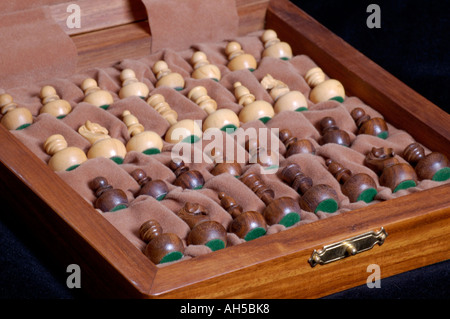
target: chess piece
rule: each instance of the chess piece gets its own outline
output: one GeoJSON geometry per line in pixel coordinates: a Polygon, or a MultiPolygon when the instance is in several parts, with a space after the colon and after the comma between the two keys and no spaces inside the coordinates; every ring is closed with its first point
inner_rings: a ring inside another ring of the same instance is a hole
{"type": "Polygon", "coordinates": [[[297,154],[305,153],[314,155],[316,150],[314,146],[310,140],[306,139],[298,139],[294,137],[289,129],[283,129],[279,131],[279,137],[281,141],[286,147],[286,151],[285,156],[286,158],[292,155],[297,154]]]}
{"type": "Polygon", "coordinates": [[[136,197],[142,195],[147,195],[152,197],[159,201],[163,200],[169,191],[169,190],[165,182],[159,179],[157,180],[153,180],[146,174],[144,170],[140,169],[135,169],[129,174],[137,181],[141,188],[136,195],[136,197]]]}
{"type": "Polygon", "coordinates": [[[164,96],[160,94],[153,94],[148,98],[147,103],[157,111],[162,117],[166,119],[171,126],[165,134],[165,138],[166,142],[174,144],[180,142],[185,142],[194,143],[200,140],[202,136],[202,131],[199,125],[194,121],[190,119],[186,119],[179,121],[177,121],[178,116],[177,112],[173,110],[170,106],[165,100],[164,96]]]}
{"type": "Polygon", "coordinates": [[[213,251],[222,249],[226,247],[227,239],[227,233],[223,225],[215,221],[211,220],[206,208],[197,203],[191,203],[187,202],[177,214],[182,220],[186,222],[191,229],[187,237],[186,241],[188,245],[204,245],[208,247],[213,251]]]}
{"type": "Polygon", "coordinates": [[[94,192],[97,198],[94,202],[94,207],[101,210],[103,212],[114,212],[128,207],[128,201],[126,193],[122,190],[113,188],[108,182],[106,178],[101,176],[99,176],[92,180],[90,187],[94,192]]]}
{"type": "Polygon", "coordinates": [[[291,59],[293,55],[292,50],[289,44],[281,41],[278,37],[276,32],[271,29],[266,29],[262,35],[261,39],[264,44],[264,50],[262,54],[263,57],[270,57],[279,58],[285,60],[291,59]]]}
{"type": "Polygon", "coordinates": [[[161,264],[178,260],[182,258],[184,254],[184,245],[182,240],[174,233],[164,233],[160,224],[155,220],[148,220],[141,225],[139,231],[140,238],[147,243],[143,253],[155,264],[161,264]]]}
{"type": "Polygon", "coordinates": [[[0,95],[0,105],[2,117],[1,120],[1,124],[9,130],[19,130],[23,129],[27,127],[33,123],[33,117],[31,113],[27,108],[23,107],[17,107],[17,105],[10,94],[5,93],[0,95]]]}
{"type": "Polygon", "coordinates": [[[291,91],[287,85],[281,81],[274,79],[269,73],[261,80],[261,84],[267,91],[268,89],[270,94],[274,101],[274,105],[273,106],[275,114],[277,114],[283,111],[303,111],[308,110],[308,106],[307,101],[304,95],[300,91],[294,90],[291,91]]]}
{"type": "Polygon", "coordinates": [[[365,156],[365,165],[375,171],[379,176],[379,181],[381,186],[389,187],[392,191],[394,193],[402,189],[406,189],[417,185],[417,175],[411,165],[407,163],[401,163],[398,158],[395,157],[395,154],[392,148],[381,147],[379,148],[373,147],[371,151],[365,156]]]}
{"type": "Polygon", "coordinates": [[[240,44],[235,41],[230,41],[226,47],[225,52],[229,61],[227,67],[232,71],[244,69],[249,69],[247,70],[254,71],[257,67],[257,63],[255,57],[250,54],[244,52],[240,44]]]}
{"type": "Polygon", "coordinates": [[[123,99],[130,96],[137,96],[143,99],[147,99],[149,92],[149,87],[144,83],[137,80],[135,72],[131,69],[125,69],[121,71],[120,78],[122,82],[122,87],[119,92],[119,98],[123,99]]]}
{"type": "Polygon", "coordinates": [[[353,174],[350,170],[344,167],[339,163],[330,159],[326,159],[326,164],[330,173],[334,176],[341,185],[342,192],[349,198],[350,202],[356,202],[361,200],[367,203],[372,202],[377,193],[377,187],[375,181],[368,175],[364,173],[353,174]]]}
{"type": "Polygon", "coordinates": [[[50,160],[48,161],[48,165],[52,170],[57,171],[70,171],[76,168],[84,162],[87,161],[87,157],[85,153],[80,148],[71,146],[69,148],[66,139],[60,134],[54,134],[47,138],[44,144],[44,148],[47,154],[51,156],[50,160]]]}
{"type": "Polygon", "coordinates": [[[403,154],[403,158],[412,165],[415,169],[417,176],[420,180],[429,179],[436,181],[447,181],[450,177],[450,163],[448,159],[444,154],[437,152],[432,152],[426,155],[424,148],[420,144],[415,142],[410,144],[404,149],[403,154]]]}
{"type": "Polygon", "coordinates": [[[207,118],[203,122],[203,129],[204,133],[208,128],[215,128],[219,129],[228,133],[232,133],[240,126],[240,122],[238,117],[235,112],[231,110],[226,108],[222,108],[217,110],[217,105],[216,101],[212,99],[208,96],[206,88],[202,86],[197,86],[190,90],[188,94],[188,98],[198,105],[198,106],[208,114],[207,118]]]}
{"type": "Polygon", "coordinates": [[[111,137],[107,134],[109,133],[107,129],[96,123],[90,122],[88,119],[85,124],[81,126],[78,130],[79,134],[86,138],[91,144],[91,146],[86,156],[90,159],[92,158],[103,157],[112,159],[115,163],[121,164],[127,152],[125,145],[119,140],[111,137]]]}
{"type": "Polygon", "coordinates": [[[265,147],[261,146],[257,139],[249,139],[245,144],[245,148],[250,155],[249,162],[251,164],[257,163],[266,169],[274,169],[274,168],[278,169],[279,159],[279,154],[273,150],[269,150],[265,147]]]}
{"type": "Polygon", "coordinates": [[[260,120],[264,123],[266,123],[273,117],[275,113],[273,108],[271,104],[266,101],[262,100],[256,100],[256,97],[240,82],[234,82],[234,93],[239,105],[243,106],[242,110],[239,113],[239,120],[244,123],[256,120],[260,120]]]}
{"type": "Polygon", "coordinates": [[[64,118],[67,114],[71,112],[72,108],[69,102],[60,98],[57,93],[54,87],[48,85],[41,88],[40,96],[43,106],[40,110],[40,114],[45,113],[53,115],[59,119],[64,118]]]}
{"type": "Polygon", "coordinates": [[[177,158],[172,160],[169,164],[169,168],[175,173],[176,179],[173,184],[176,186],[180,186],[184,189],[191,189],[196,190],[202,188],[205,182],[203,175],[199,171],[195,170],[190,170],[185,164],[183,160],[177,158]]]}
{"type": "Polygon", "coordinates": [[[218,194],[222,207],[232,216],[233,220],[229,226],[229,231],[235,234],[240,238],[244,239],[245,241],[249,241],[260,237],[266,234],[267,229],[267,225],[265,220],[263,216],[259,212],[253,211],[248,211],[244,212],[241,206],[237,204],[235,200],[231,197],[226,195],[223,191],[218,194]]]}
{"type": "Polygon", "coordinates": [[[163,147],[163,141],[161,137],[156,133],[152,131],[144,131],[144,127],[140,124],[138,120],[135,116],[131,114],[129,110],[126,110],[122,113],[123,121],[126,125],[128,129],[128,132],[131,137],[128,141],[126,145],[127,152],[134,151],[140,152],[149,155],[156,154],[160,153],[163,147]]]}
{"type": "Polygon", "coordinates": [[[385,139],[389,136],[388,127],[384,119],[378,117],[372,118],[368,115],[367,115],[363,109],[358,107],[351,111],[351,115],[355,122],[358,128],[358,134],[366,134],[376,136],[380,138],[385,139]]]}
{"type": "Polygon", "coordinates": [[[260,177],[253,173],[244,175],[239,179],[248,187],[265,203],[266,207],[263,212],[264,219],[268,225],[280,224],[289,227],[300,221],[300,207],[297,201],[289,197],[281,197],[274,200],[274,191],[266,186],[263,182],[260,177]]]}
{"type": "Polygon", "coordinates": [[[325,75],[319,67],[316,67],[309,70],[305,76],[305,79],[309,86],[312,88],[310,92],[309,98],[314,104],[325,101],[330,100],[335,100],[342,103],[345,98],[345,91],[343,85],[339,81],[335,79],[331,79],[325,80],[325,75]]]}
{"type": "Polygon", "coordinates": [[[184,78],[179,73],[173,72],[171,70],[166,62],[162,60],[158,60],[153,66],[152,70],[156,77],[157,81],[155,87],[157,88],[163,86],[167,86],[172,88],[178,91],[184,89],[185,83],[184,78]]]}
{"type": "Polygon", "coordinates": [[[287,166],[281,171],[281,179],[289,185],[301,195],[300,202],[300,207],[305,210],[316,213],[319,211],[330,213],[337,211],[338,207],[338,197],[336,191],[331,187],[325,184],[321,184],[313,185],[312,179],[304,174],[301,169],[297,164],[294,163],[287,166]]]}
{"type": "Polygon", "coordinates": [[[85,94],[85,97],[83,101],[106,110],[110,105],[114,102],[113,97],[109,92],[98,87],[97,81],[91,78],[87,78],[82,82],[81,87],[85,94]]]}
{"type": "Polygon", "coordinates": [[[215,80],[216,82],[220,81],[221,77],[221,71],[217,66],[210,63],[205,53],[201,51],[196,51],[192,56],[190,61],[192,65],[194,70],[191,75],[193,79],[202,79],[206,78],[215,80]]]}
{"type": "Polygon", "coordinates": [[[223,158],[223,155],[221,151],[217,150],[217,148],[214,148],[209,155],[212,160],[214,161],[215,165],[211,170],[210,173],[215,176],[219,175],[223,173],[227,173],[235,177],[239,177],[242,173],[242,169],[241,164],[233,160],[229,160],[225,158],[223,158]]]}
{"type": "Polygon", "coordinates": [[[333,143],[349,147],[351,143],[349,134],[345,130],[340,130],[335,121],[332,117],[324,117],[320,122],[321,132],[322,130],[322,136],[320,141],[321,145],[329,143],[333,143]]]}

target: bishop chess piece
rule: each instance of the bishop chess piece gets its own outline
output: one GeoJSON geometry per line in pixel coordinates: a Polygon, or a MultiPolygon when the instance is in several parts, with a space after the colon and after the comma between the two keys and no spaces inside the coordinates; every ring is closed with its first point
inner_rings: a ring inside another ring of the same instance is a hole
{"type": "Polygon", "coordinates": [[[307,139],[298,139],[294,137],[289,129],[283,129],[279,131],[279,137],[281,142],[285,145],[286,149],[285,158],[296,154],[300,154],[304,153],[309,154],[315,154],[315,147],[311,141],[307,139]]]}
{"type": "Polygon", "coordinates": [[[300,91],[294,90],[290,90],[288,86],[283,82],[279,80],[275,79],[268,73],[261,81],[261,85],[267,90],[269,90],[269,93],[275,102],[273,106],[275,114],[277,114],[283,111],[303,111],[308,110],[308,106],[307,101],[304,95],[300,91]]]}
{"type": "Polygon", "coordinates": [[[257,68],[257,62],[254,56],[250,54],[243,51],[240,43],[234,41],[230,41],[226,47],[225,52],[229,61],[227,67],[232,71],[240,70],[245,69],[253,71],[257,68]]]}
{"type": "Polygon", "coordinates": [[[300,206],[304,210],[316,213],[319,211],[330,213],[337,211],[338,207],[338,197],[336,191],[328,185],[322,184],[313,185],[312,179],[304,174],[301,169],[297,164],[293,163],[284,168],[281,173],[282,180],[289,185],[301,195],[300,206]]]}
{"type": "Polygon", "coordinates": [[[261,39],[264,44],[264,50],[262,54],[263,57],[270,57],[279,58],[283,60],[287,60],[291,59],[293,55],[292,50],[289,44],[280,40],[276,32],[272,29],[268,29],[263,32],[261,39]]]}
{"type": "Polygon", "coordinates": [[[139,123],[138,119],[128,110],[125,110],[122,114],[123,122],[126,124],[130,138],[126,144],[127,152],[134,151],[140,152],[149,155],[156,154],[160,153],[163,147],[163,141],[161,137],[155,132],[151,131],[145,131],[143,125],[139,123]]]}
{"type": "Polygon", "coordinates": [[[255,120],[259,120],[263,122],[263,123],[267,123],[275,114],[274,110],[272,105],[266,101],[262,100],[256,100],[256,97],[240,82],[234,82],[234,93],[239,105],[244,106],[239,113],[239,120],[244,123],[250,122],[255,120]]]}
{"type": "Polygon", "coordinates": [[[300,213],[301,209],[297,201],[289,197],[280,197],[274,200],[274,191],[266,186],[259,176],[253,173],[244,175],[239,179],[248,187],[265,203],[266,207],[263,212],[264,219],[268,225],[280,224],[289,227],[300,221],[300,213]]]}
{"type": "Polygon", "coordinates": [[[48,161],[48,165],[52,170],[57,171],[70,171],[76,168],[87,160],[87,157],[84,151],[77,147],[68,147],[67,141],[65,139],[61,134],[55,134],[48,137],[44,143],[44,148],[47,154],[51,156],[50,160],[48,161]]]}
{"type": "Polygon", "coordinates": [[[125,69],[121,71],[120,78],[122,82],[122,87],[119,92],[119,98],[123,99],[130,96],[137,96],[143,99],[147,99],[149,92],[149,87],[144,83],[139,81],[136,77],[135,72],[131,69],[125,69]]]}
{"type": "Polygon", "coordinates": [[[130,174],[138,183],[140,186],[140,190],[137,192],[136,197],[142,195],[147,195],[152,197],[159,201],[163,200],[169,191],[168,187],[164,181],[159,179],[155,180],[148,176],[144,170],[140,169],[134,169],[130,174]]]}
{"type": "Polygon", "coordinates": [[[326,116],[320,122],[321,132],[322,130],[322,136],[320,141],[322,145],[329,143],[333,143],[348,147],[349,147],[351,143],[349,134],[345,131],[340,129],[337,125],[335,120],[331,117],[326,116]]]}
{"type": "Polygon", "coordinates": [[[143,253],[155,264],[161,264],[178,260],[183,257],[185,248],[182,240],[174,233],[164,233],[162,227],[157,221],[152,219],[145,222],[140,226],[139,233],[141,239],[147,243],[143,253]]]}
{"type": "Polygon", "coordinates": [[[358,128],[358,134],[366,134],[376,136],[385,140],[389,135],[388,127],[384,119],[378,117],[372,118],[368,115],[367,115],[363,109],[358,107],[351,111],[351,115],[355,122],[358,128]]]}
{"type": "Polygon", "coordinates": [[[342,192],[349,198],[350,202],[356,202],[361,200],[367,203],[372,202],[377,193],[377,187],[375,181],[368,175],[364,173],[353,174],[351,171],[339,163],[330,159],[326,159],[326,164],[330,173],[334,176],[341,185],[342,192]]]}
{"type": "Polygon", "coordinates": [[[155,87],[157,88],[163,86],[170,87],[178,91],[184,89],[185,83],[184,78],[178,73],[171,70],[166,62],[162,60],[158,60],[153,66],[152,70],[156,77],[157,81],[155,87]]]}
{"type": "Polygon", "coordinates": [[[40,114],[45,113],[52,115],[59,119],[64,118],[67,114],[71,112],[72,108],[69,102],[60,98],[57,93],[54,87],[48,85],[41,88],[40,97],[43,105],[40,109],[40,114]]]}
{"type": "Polygon", "coordinates": [[[148,98],[147,103],[152,107],[165,119],[166,119],[171,126],[170,127],[165,134],[165,141],[169,143],[175,144],[179,142],[183,142],[194,143],[200,140],[202,136],[202,131],[199,125],[194,121],[190,119],[185,119],[177,122],[178,116],[177,112],[173,110],[170,106],[165,100],[164,96],[160,94],[153,94],[148,98]]]}
{"type": "Polygon", "coordinates": [[[262,214],[258,212],[254,211],[248,211],[244,212],[241,206],[237,204],[235,200],[230,196],[226,195],[224,192],[220,192],[218,196],[221,202],[222,207],[232,216],[233,220],[229,226],[229,231],[235,234],[240,238],[244,239],[245,241],[249,241],[260,237],[265,235],[267,231],[267,225],[265,220],[262,214]]]}
{"type": "Polygon", "coordinates": [[[93,179],[90,186],[94,193],[97,198],[94,202],[94,207],[101,210],[103,212],[114,212],[123,209],[127,208],[129,204],[128,199],[126,193],[122,190],[113,188],[113,186],[108,183],[108,180],[104,177],[100,176],[93,179]]]}
{"type": "Polygon", "coordinates": [[[305,79],[309,86],[312,88],[310,92],[309,98],[314,104],[325,101],[330,100],[335,100],[342,103],[345,99],[345,90],[342,84],[338,80],[334,79],[330,79],[326,80],[324,72],[318,66],[309,70],[305,76],[305,79]]]}
{"type": "Polygon", "coordinates": [[[450,163],[448,159],[444,154],[437,152],[432,152],[426,155],[424,148],[420,144],[415,142],[410,144],[404,149],[403,154],[403,158],[412,165],[415,169],[417,176],[420,180],[428,179],[436,181],[447,181],[450,177],[450,163]]]}
{"type": "Polygon", "coordinates": [[[203,78],[211,79],[217,82],[221,80],[221,71],[217,66],[210,63],[205,53],[201,51],[196,51],[192,56],[190,61],[192,66],[194,70],[191,75],[193,79],[205,79],[203,78]]]}
{"type": "Polygon", "coordinates": [[[199,171],[195,170],[190,170],[188,166],[186,166],[183,160],[176,158],[169,163],[169,167],[175,174],[176,178],[173,184],[176,186],[180,186],[184,189],[191,189],[196,190],[202,188],[205,182],[203,175],[199,171]]]}
{"type": "Polygon", "coordinates": [[[113,96],[108,91],[101,89],[98,85],[97,81],[91,78],[87,78],[82,82],[81,87],[85,95],[85,97],[83,101],[88,103],[106,110],[114,101],[113,96]]]}
{"type": "Polygon", "coordinates": [[[31,113],[27,108],[23,107],[17,107],[17,105],[10,94],[5,93],[0,95],[0,105],[2,117],[1,120],[1,124],[9,130],[19,130],[23,129],[27,127],[33,123],[33,117],[31,113]]]}

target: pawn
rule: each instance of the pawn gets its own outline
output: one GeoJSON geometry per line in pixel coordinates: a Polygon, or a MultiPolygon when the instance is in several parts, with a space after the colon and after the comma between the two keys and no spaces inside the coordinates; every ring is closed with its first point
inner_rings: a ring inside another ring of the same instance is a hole
{"type": "Polygon", "coordinates": [[[289,227],[300,221],[300,213],[301,209],[297,201],[289,197],[281,197],[274,200],[274,191],[266,186],[263,182],[260,177],[253,173],[251,173],[241,177],[241,181],[248,187],[265,203],[266,207],[263,212],[264,219],[268,225],[280,224],[289,227]]]}
{"type": "Polygon", "coordinates": [[[162,227],[160,225],[156,220],[148,220],[141,225],[139,231],[140,238],[147,243],[144,253],[154,264],[161,264],[178,260],[182,258],[184,254],[184,245],[182,240],[174,233],[163,233],[162,227]]]}
{"type": "Polygon", "coordinates": [[[329,100],[335,100],[341,103],[345,100],[345,91],[343,85],[339,81],[335,79],[331,79],[325,80],[325,75],[321,69],[316,67],[309,70],[305,76],[305,80],[312,89],[310,93],[309,99],[315,104],[321,102],[329,100]]]}
{"type": "Polygon", "coordinates": [[[191,203],[187,202],[181,210],[176,214],[186,222],[191,229],[187,237],[187,245],[204,245],[208,247],[213,251],[222,249],[226,247],[227,239],[227,233],[223,225],[215,221],[211,220],[206,208],[197,203],[191,203]]]}
{"type": "Polygon", "coordinates": [[[274,107],[275,115],[283,111],[303,111],[308,110],[308,106],[307,101],[304,95],[299,91],[295,90],[291,91],[287,85],[281,81],[274,79],[269,73],[261,80],[261,84],[265,89],[270,91],[270,94],[274,101],[274,107]]]}
{"type": "Polygon", "coordinates": [[[190,61],[194,69],[191,75],[193,79],[205,79],[203,78],[211,79],[217,82],[221,80],[221,71],[217,66],[210,63],[205,53],[201,51],[196,51],[192,56],[190,61]]]}
{"type": "Polygon", "coordinates": [[[156,88],[163,86],[167,86],[172,88],[178,91],[184,89],[185,83],[184,78],[179,73],[173,72],[169,68],[167,63],[162,60],[158,60],[153,66],[152,70],[155,75],[157,80],[156,84],[156,88]]]}
{"type": "Polygon", "coordinates": [[[321,145],[329,143],[333,143],[349,147],[351,143],[349,134],[345,130],[340,130],[335,121],[332,117],[324,117],[320,122],[321,132],[322,130],[322,136],[320,141],[321,145]]]}
{"type": "Polygon", "coordinates": [[[128,141],[126,145],[127,152],[134,151],[140,152],[149,155],[156,154],[160,153],[163,147],[163,141],[161,137],[156,133],[152,131],[144,131],[144,127],[140,124],[138,120],[135,116],[131,114],[129,110],[126,110],[122,113],[123,121],[126,125],[128,129],[128,132],[131,137],[128,141]]]}
{"type": "Polygon", "coordinates": [[[372,118],[368,115],[367,115],[363,109],[358,107],[351,111],[351,115],[355,122],[358,128],[358,134],[366,134],[376,136],[380,138],[385,139],[389,136],[388,127],[384,119],[378,117],[372,118]]]}
{"type": "Polygon", "coordinates": [[[177,122],[178,116],[177,112],[173,110],[170,106],[165,100],[164,96],[160,94],[155,94],[148,97],[147,103],[159,113],[162,117],[166,119],[171,126],[170,127],[165,134],[165,141],[169,143],[175,144],[179,142],[183,142],[194,143],[200,140],[202,136],[202,131],[199,125],[194,121],[190,119],[185,119],[177,122]]]}
{"type": "Polygon", "coordinates": [[[257,63],[255,57],[250,54],[244,52],[240,44],[235,41],[230,41],[226,47],[225,52],[229,61],[227,67],[232,71],[244,69],[249,69],[252,73],[257,67],[257,63]]]}
{"type": "Polygon", "coordinates": [[[126,193],[122,190],[118,189],[114,189],[108,182],[106,178],[99,176],[94,179],[91,183],[91,188],[94,192],[97,198],[94,203],[94,207],[101,210],[103,212],[114,212],[128,207],[128,201],[126,193]]]}
{"type": "Polygon", "coordinates": [[[59,119],[64,118],[67,114],[71,112],[72,108],[69,102],[60,98],[57,94],[55,88],[51,86],[43,86],[40,92],[40,96],[43,106],[40,110],[40,114],[45,113],[50,114],[54,116],[59,119]]]}
{"type": "Polygon", "coordinates": [[[301,139],[299,140],[295,137],[294,137],[289,129],[283,129],[279,131],[279,137],[282,143],[285,145],[286,149],[285,158],[295,154],[315,154],[315,148],[311,141],[307,139],[301,139]]]}
{"type": "Polygon", "coordinates": [[[227,173],[237,178],[241,176],[242,170],[241,164],[233,160],[229,160],[224,157],[221,151],[215,148],[210,152],[209,157],[214,161],[215,165],[211,170],[210,173],[215,176],[219,175],[223,173],[227,173]]]}
{"type": "Polygon", "coordinates": [[[81,85],[81,89],[85,92],[85,97],[83,101],[106,110],[110,105],[114,102],[113,97],[109,92],[98,87],[97,81],[91,78],[88,78],[83,81],[81,85]]]}
{"type": "Polygon", "coordinates": [[[199,171],[195,170],[190,170],[185,164],[183,160],[179,159],[173,159],[169,164],[169,168],[175,173],[176,178],[173,184],[176,186],[180,186],[184,189],[191,189],[196,190],[202,188],[205,182],[203,175],[199,171]]]}
{"type": "Polygon", "coordinates": [[[19,130],[23,129],[27,127],[33,123],[33,117],[31,113],[27,108],[21,107],[17,107],[17,104],[13,100],[12,96],[6,93],[0,95],[0,105],[2,117],[1,120],[1,124],[9,130],[19,130]]]}
{"type": "Polygon", "coordinates": [[[240,238],[244,239],[245,241],[249,241],[260,237],[266,234],[267,229],[267,225],[265,220],[263,216],[259,212],[253,211],[249,211],[243,212],[242,207],[237,204],[235,200],[231,197],[226,195],[223,191],[218,194],[222,207],[232,216],[233,220],[229,226],[229,231],[235,234],[240,238]]]}
{"type": "Polygon", "coordinates": [[[444,154],[437,152],[432,152],[426,155],[423,147],[418,143],[411,143],[404,149],[403,154],[403,158],[412,165],[415,169],[417,175],[420,180],[429,179],[436,181],[447,181],[450,177],[450,163],[448,159],[444,154]]]}
{"type": "Polygon", "coordinates": [[[67,141],[65,139],[61,134],[54,134],[47,138],[44,144],[44,148],[47,154],[51,156],[48,165],[52,170],[57,171],[70,171],[76,168],[84,162],[87,161],[87,156],[80,148],[76,147],[68,147],[67,141]]]}
{"type": "Polygon", "coordinates": [[[377,187],[375,181],[368,175],[364,173],[353,174],[349,169],[343,167],[341,164],[330,159],[326,159],[326,164],[330,173],[334,176],[341,185],[342,190],[343,194],[349,198],[350,202],[356,202],[361,200],[367,203],[372,202],[377,193],[377,187]]]}
{"type": "Polygon", "coordinates": [[[278,169],[279,165],[279,154],[273,150],[269,150],[265,147],[261,146],[257,139],[249,139],[245,144],[245,148],[250,155],[249,162],[251,164],[257,163],[266,169],[278,169]]]}
{"type": "Polygon", "coordinates": [[[289,44],[285,42],[283,42],[278,38],[277,34],[274,30],[268,29],[263,32],[261,39],[264,44],[264,50],[262,54],[263,57],[270,57],[279,58],[283,60],[287,60],[291,59],[293,55],[292,50],[289,44]]]}
{"type": "Polygon", "coordinates": [[[238,117],[235,112],[229,109],[224,108],[217,110],[217,103],[212,99],[208,96],[206,88],[202,86],[197,86],[190,90],[188,94],[188,98],[198,105],[198,106],[208,114],[207,118],[203,121],[203,132],[211,128],[215,128],[219,129],[228,133],[232,133],[240,126],[240,122],[238,117]]]}
{"type": "Polygon", "coordinates": [[[243,107],[239,114],[239,120],[244,123],[250,122],[255,120],[259,120],[263,122],[263,123],[267,123],[275,114],[274,110],[271,104],[266,101],[262,100],[256,100],[256,97],[244,86],[239,82],[234,82],[234,92],[235,96],[238,100],[238,104],[243,107]]]}
{"type": "Polygon", "coordinates": [[[119,92],[119,98],[123,99],[130,96],[137,96],[143,99],[146,99],[149,93],[149,87],[144,83],[137,80],[135,72],[131,69],[125,69],[121,71],[120,78],[122,82],[122,87],[119,92]]]}
{"type": "Polygon", "coordinates": [[[338,197],[336,191],[331,187],[325,184],[321,184],[313,185],[312,179],[304,174],[301,169],[297,164],[294,163],[287,166],[282,170],[281,175],[282,180],[288,184],[301,195],[300,203],[300,207],[305,210],[316,213],[319,211],[330,213],[337,211],[338,207],[338,197]]]}
{"type": "Polygon", "coordinates": [[[407,163],[401,163],[395,156],[394,151],[390,148],[381,147],[379,148],[373,147],[371,151],[365,156],[365,165],[372,169],[380,176],[379,179],[380,185],[390,188],[393,193],[394,193],[402,189],[406,189],[417,185],[417,175],[413,167],[407,163]]]}
{"type": "Polygon", "coordinates": [[[167,194],[169,190],[165,182],[161,180],[153,180],[146,174],[144,170],[140,169],[136,169],[129,174],[138,182],[141,187],[139,191],[136,195],[136,197],[142,195],[147,195],[152,197],[159,201],[163,200],[167,194]]]}
{"type": "Polygon", "coordinates": [[[86,138],[92,145],[88,151],[87,156],[89,159],[93,158],[102,157],[111,159],[115,162],[119,164],[123,163],[124,158],[127,152],[126,147],[121,141],[115,138],[110,137],[108,134],[109,133],[107,129],[96,123],[90,122],[88,119],[85,124],[81,126],[78,130],[79,134],[86,138]]]}

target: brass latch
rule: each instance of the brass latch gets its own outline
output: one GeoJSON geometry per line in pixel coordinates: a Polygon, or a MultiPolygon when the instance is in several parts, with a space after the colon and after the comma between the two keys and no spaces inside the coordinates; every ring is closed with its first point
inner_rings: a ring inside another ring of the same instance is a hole
{"type": "Polygon", "coordinates": [[[371,249],[375,244],[382,245],[388,234],[383,227],[377,232],[371,231],[342,241],[325,246],[319,250],[314,250],[308,261],[312,268],[318,264],[322,265],[348,257],[371,249]]]}

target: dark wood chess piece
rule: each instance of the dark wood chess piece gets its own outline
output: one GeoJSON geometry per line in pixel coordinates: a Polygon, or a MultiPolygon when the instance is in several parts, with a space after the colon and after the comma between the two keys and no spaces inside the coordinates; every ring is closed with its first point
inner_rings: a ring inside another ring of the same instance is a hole
{"type": "Polygon", "coordinates": [[[184,189],[194,189],[194,190],[202,188],[205,182],[203,175],[199,171],[195,170],[190,170],[185,164],[183,160],[179,159],[174,159],[169,163],[169,168],[175,173],[176,179],[173,184],[176,186],[180,186],[184,189]]]}
{"type": "Polygon", "coordinates": [[[389,187],[392,191],[394,193],[399,190],[417,186],[417,175],[413,167],[407,163],[401,163],[395,156],[395,154],[392,148],[381,147],[379,148],[373,147],[371,151],[365,156],[365,165],[375,171],[379,176],[379,181],[381,186],[389,187]]]}
{"type": "Polygon", "coordinates": [[[266,207],[263,212],[264,219],[268,225],[279,224],[289,227],[300,221],[300,213],[301,209],[297,201],[289,197],[280,197],[274,200],[274,191],[268,188],[263,182],[259,176],[253,173],[244,175],[239,179],[248,187],[265,203],[266,207]]]}
{"type": "Polygon", "coordinates": [[[282,180],[288,184],[301,195],[300,203],[300,207],[306,211],[315,212],[321,211],[329,213],[335,212],[338,208],[338,197],[336,191],[328,185],[322,184],[313,185],[312,179],[304,174],[301,169],[297,164],[294,163],[287,166],[282,170],[281,175],[282,180]]]}
{"type": "Polygon", "coordinates": [[[91,181],[91,189],[93,189],[97,198],[94,203],[94,207],[104,212],[113,212],[118,210],[123,209],[128,207],[128,200],[125,192],[119,189],[115,189],[110,185],[105,177],[100,176],[91,181]]]}
{"type": "Polygon", "coordinates": [[[170,233],[163,233],[162,227],[160,225],[156,220],[148,220],[142,224],[139,231],[140,237],[147,244],[145,248],[144,253],[153,263],[158,264],[179,260],[183,257],[184,251],[184,245],[181,239],[176,234],[170,233]]]}
{"type": "Polygon", "coordinates": [[[389,135],[388,127],[384,119],[378,117],[372,118],[368,115],[367,115],[363,109],[358,107],[351,111],[351,115],[355,122],[358,128],[358,134],[366,134],[376,136],[385,140],[389,135]]]}
{"type": "Polygon", "coordinates": [[[223,155],[221,150],[217,148],[213,148],[209,155],[216,165],[211,169],[210,173],[215,176],[219,175],[223,173],[227,173],[237,177],[241,176],[242,170],[241,164],[233,160],[229,160],[223,155]]]}
{"type": "Polygon", "coordinates": [[[437,152],[432,152],[426,155],[424,148],[420,144],[415,142],[410,144],[404,149],[403,154],[403,158],[416,168],[415,169],[417,175],[420,180],[426,179],[430,179],[436,181],[444,181],[450,178],[450,163],[448,159],[444,154],[437,152]]]}
{"type": "Polygon", "coordinates": [[[152,197],[159,201],[163,199],[167,194],[169,190],[165,182],[161,180],[153,180],[146,174],[144,170],[140,169],[136,169],[129,174],[137,181],[141,188],[136,195],[136,197],[140,195],[147,195],[152,197]]]}
{"type": "Polygon", "coordinates": [[[324,117],[320,122],[320,124],[322,135],[320,143],[321,145],[329,143],[334,143],[348,147],[349,147],[351,143],[349,134],[343,130],[340,130],[335,121],[332,117],[324,117]]]}
{"type": "Polygon", "coordinates": [[[289,129],[283,129],[279,131],[279,137],[281,141],[286,147],[286,151],[285,156],[286,158],[292,155],[304,153],[315,154],[315,148],[311,141],[307,139],[298,139],[294,137],[289,129]]]}
{"type": "Polygon", "coordinates": [[[188,245],[204,245],[208,247],[213,251],[225,248],[227,243],[227,233],[223,225],[216,221],[210,220],[210,216],[205,207],[197,203],[191,203],[187,202],[177,214],[182,220],[186,222],[191,229],[186,240],[188,245]]]}
{"type": "Polygon", "coordinates": [[[330,173],[334,176],[341,185],[342,192],[349,198],[350,202],[356,202],[361,200],[369,204],[373,200],[377,193],[377,187],[375,181],[368,175],[364,173],[360,173],[354,174],[348,169],[339,163],[330,159],[326,159],[326,164],[330,173]]]}
{"type": "Polygon", "coordinates": [[[239,237],[247,241],[253,240],[266,234],[267,229],[267,225],[263,215],[258,212],[254,211],[248,211],[244,212],[241,206],[237,204],[235,200],[231,197],[227,195],[223,192],[219,192],[218,196],[221,202],[222,207],[232,216],[233,220],[229,226],[229,231],[235,234],[239,237]]]}

